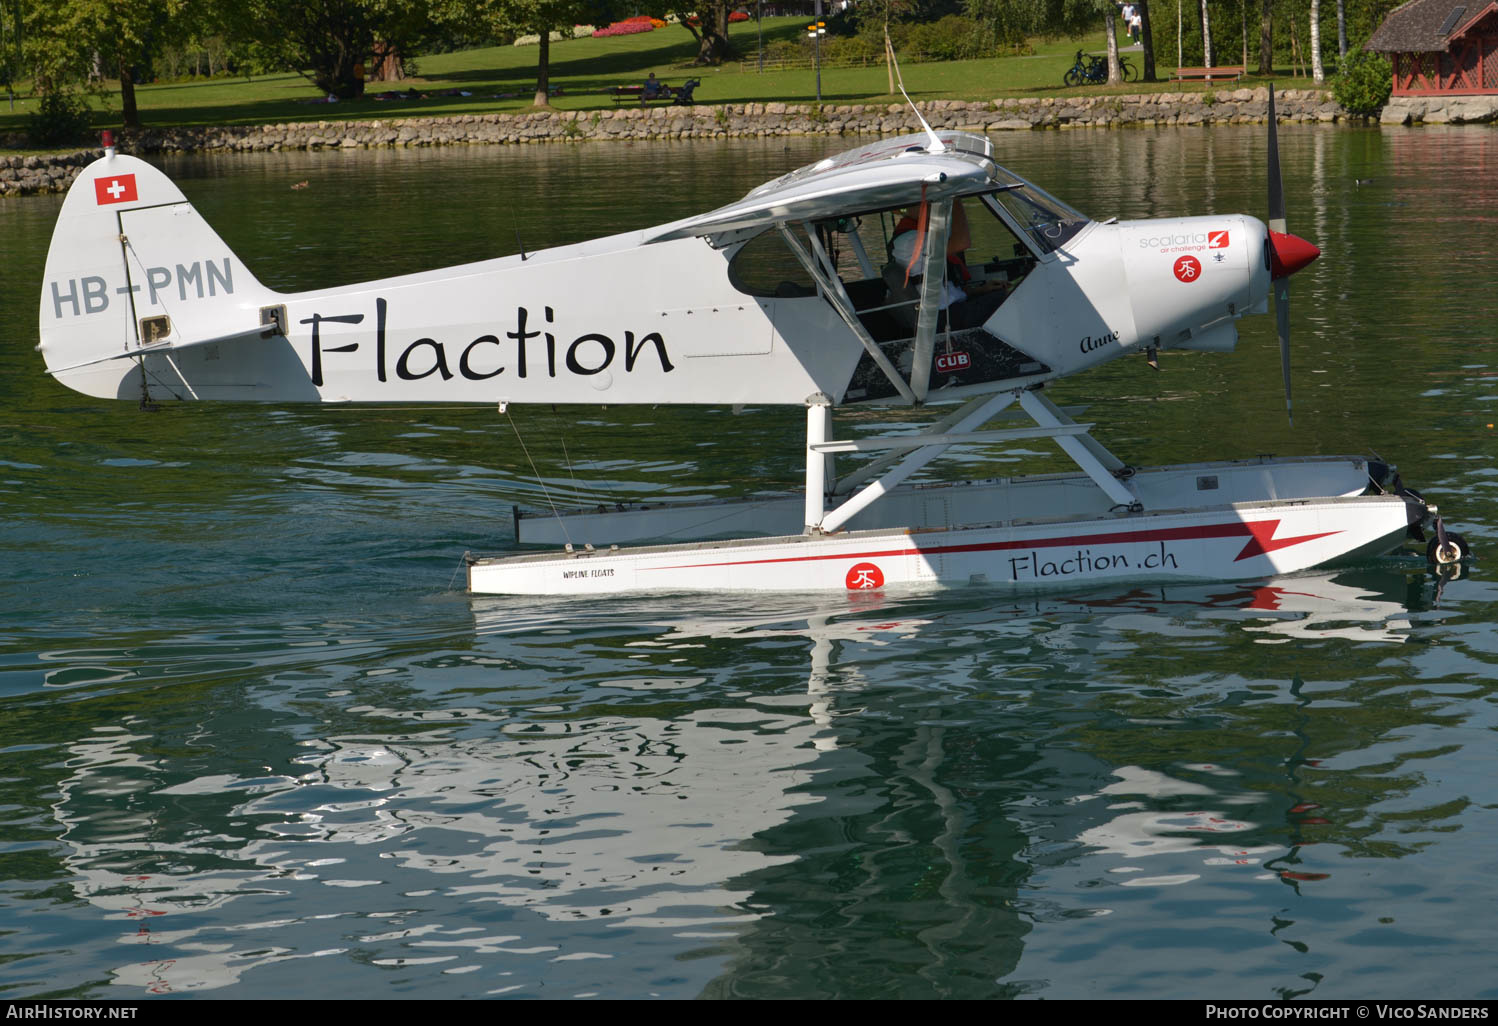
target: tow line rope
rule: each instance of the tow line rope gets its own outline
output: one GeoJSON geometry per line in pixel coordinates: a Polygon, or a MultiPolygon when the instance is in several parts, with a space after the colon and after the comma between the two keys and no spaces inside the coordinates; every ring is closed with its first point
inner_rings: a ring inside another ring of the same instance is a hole
{"type": "Polygon", "coordinates": [[[505,415],[513,430],[524,454],[553,514],[558,522],[569,546],[572,542],[566,526],[565,522],[551,497],[550,493],[535,464],[522,437],[517,424],[508,410],[508,403],[500,403],[499,408],[500,412],[505,415]]]}

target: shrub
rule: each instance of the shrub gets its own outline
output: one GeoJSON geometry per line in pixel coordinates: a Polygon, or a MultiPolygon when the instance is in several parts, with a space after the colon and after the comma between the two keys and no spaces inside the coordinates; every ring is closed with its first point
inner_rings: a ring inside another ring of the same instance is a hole
{"type": "Polygon", "coordinates": [[[823,45],[823,54],[830,60],[867,63],[882,61],[884,57],[884,45],[882,36],[869,33],[849,37],[837,38],[829,38],[823,45]]]}
{"type": "Polygon", "coordinates": [[[914,24],[908,25],[903,42],[896,39],[897,53],[903,50],[922,55],[931,60],[957,60],[992,56],[997,53],[997,41],[993,33],[987,26],[961,15],[948,15],[933,23],[914,24]]]}
{"type": "Polygon", "coordinates": [[[1388,61],[1380,55],[1358,49],[1349,52],[1338,75],[1334,80],[1332,90],[1335,100],[1350,113],[1366,117],[1377,114],[1388,102],[1392,91],[1392,68],[1388,61]]]}
{"type": "Polygon", "coordinates": [[[653,31],[654,27],[648,19],[641,21],[626,21],[614,23],[593,32],[593,38],[614,37],[653,31]]]}
{"type": "Polygon", "coordinates": [[[68,89],[55,89],[42,95],[37,110],[27,117],[27,134],[34,144],[45,147],[81,141],[87,134],[89,126],[89,112],[83,97],[76,92],[68,89]]]}
{"type": "Polygon", "coordinates": [[[749,21],[749,15],[746,11],[737,10],[729,13],[728,20],[731,23],[737,23],[749,21]]]}

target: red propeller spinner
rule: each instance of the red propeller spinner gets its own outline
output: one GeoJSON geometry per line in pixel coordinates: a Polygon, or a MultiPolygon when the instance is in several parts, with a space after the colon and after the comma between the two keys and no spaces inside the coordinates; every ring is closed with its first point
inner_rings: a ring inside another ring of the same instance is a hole
{"type": "Polygon", "coordinates": [[[1269,234],[1271,255],[1271,275],[1273,279],[1281,279],[1293,274],[1310,264],[1322,254],[1319,248],[1308,241],[1295,235],[1271,230],[1269,234]]]}

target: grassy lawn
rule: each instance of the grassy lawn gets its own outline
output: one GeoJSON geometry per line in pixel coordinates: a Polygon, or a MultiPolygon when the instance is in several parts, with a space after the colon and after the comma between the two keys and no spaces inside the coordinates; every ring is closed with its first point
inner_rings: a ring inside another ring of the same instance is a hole
{"type": "MultiPolygon", "coordinates": [[[[401,91],[414,87],[425,98],[378,101],[370,97],[334,104],[321,103],[310,81],[293,74],[138,86],[137,99],[143,125],[159,128],[509,112],[532,110],[538,48],[503,46],[418,58],[419,76],[391,86],[401,91]]],[[[706,104],[776,101],[807,103],[816,99],[816,75],[812,69],[758,71],[753,60],[706,68],[692,67],[697,45],[684,29],[672,26],[647,33],[613,38],[569,40],[551,45],[551,84],[563,88],[552,104],[562,110],[612,109],[612,86],[641,82],[651,70],[668,85],[700,77],[695,99],[706,104]]],[[[912,63],[903,68],[906,87],[914,99],[991,99],[1003,97],[1091,95],[1111,92],[1206,91],[1205,83],[1135,83],[1111,90],[1101,85],[1067,89],[1060,82],[1077,48],[1100,53],[1105,45],[1102,33],[1080,39],[1035,40],[1035,54],[956,62],[912,63]]],[[[822,102],[837,104],[891,102],[886,69],[882,66],[822,69],[822,102]]],[[[35,98],[23,95],[12,112],[0,102],[0,132],[24,131],[26,113],[35,108],[35,98]]],[[[764,42],[798,37],[804,29],[804,18],[777,18],[764,21],[764,42]]],[[[119,126],[119,98],[117,90],[94,102],[96,128],[119,126]]],[[[741,52],[754,53],[757,29],[752,21],[731,26],[731,38],[741,52]]],[[[385,84],[371,84],[370,94],[385,91],[385,84]]],[[[1173,68],[1162,64],[1156,71],[1166,77],[1173,68]]],[[[1279,77],[1282,86],[1305,81],[1279,77]]],[[[1142,63],[1138,52],[1129,55],[1136,67],[1142,63]]],[[[1258,84],[1252,75],[1243,84],[1258,84]]]]}

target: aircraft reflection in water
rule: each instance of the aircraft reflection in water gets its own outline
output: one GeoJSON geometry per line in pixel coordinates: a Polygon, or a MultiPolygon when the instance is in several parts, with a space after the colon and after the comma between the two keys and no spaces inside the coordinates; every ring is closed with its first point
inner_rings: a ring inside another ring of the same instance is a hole
{"type": "Polygon", "coordinates": [[[488,676],[470,706],[359,705],[341,711],[380,724],[407,722],[409,730],[347,733],[303,741],[298,773],[165,782],[166,764],[144,753],[152,739],[123,730],[74,743],[56,807],[75,893],[127,926],[139,955],[113,971],[113,983],[154,993],[211,990],[254,980],[253,968],[330,957],[474,976],[475,993],[565,985],[589,956],[678,967],[690,990],[749,994],[767,976],[804,977],[809,993],[832,993],[858,945],[828,945],[815,910],[835,916],[839,931],[878,931],[879,949],[902,965],[945,965],[981,936],[986,984],[922,972],[907,993],[994,993],[1018,969],[1035,923],[1110,912],[1109,907],[1057,910],[1024,882],[1043,871],[1108,872],[1127,886],[1185,884],[1219,870],[1292,880],[1284,840],[1265,840],[1265,824],[1292,796],[1228,790],[1234,767],[1194,762],[1179,773],[1140,766],[1075,726],[1079,703],[1087,721],[1152,702],[1134,684],[1077,685],[1111,678],[1124,638],[1197,633],[1236,645],[1313,638],[1398,644],[1410,631],[1403,573],[1370,571],[1276,579],[1261,585],[1139,589],[993,607],[931,600],[818,608],[783,600],[753,611],[711,602],[692,619],[664,618],[663,603],[611,602],[578,631],[576,605],[534,610],[520,623],[504,601],[477,600],[473,663],[488,676]],[[1039,648],[1060,669],[1056,688],[1035,688],[1033,675],[1006,680],[1004,646],[1039,648]],[[948,657],[928,681],[880,677],[881,666],[926,650],[940,639],[948,657]],[[601,655],[615,662],[617,676],[591,676],[583,706],[556,667],[601,655]],[[347,913],[309,915],[308,887],[347,887],[347,913]],[[890,924],[900,893],[916,903],[911,931],[890,924]],[[956,707],[946,699],[954,688],[982,690],[984,701],[956,707]],[[129,791],[132,813],[101,815],[99,806],[129,791]],[[205,809],[199,830],[180,829],[183,808],[205,809]],[[590,953],[577,951],[579,922],[607,928],[589,933],[590,953]],[[176,842],[155,841],[166,818],[177,817],[176,842]],[[231,922],[217,912],[241,900],[256,903],[231,922]],[[1122,857],[1123,863],[1100,871],[1097,857],[1122,857]],[[1073,731],[1060,746],[1035,737],[1073,731]]]}

